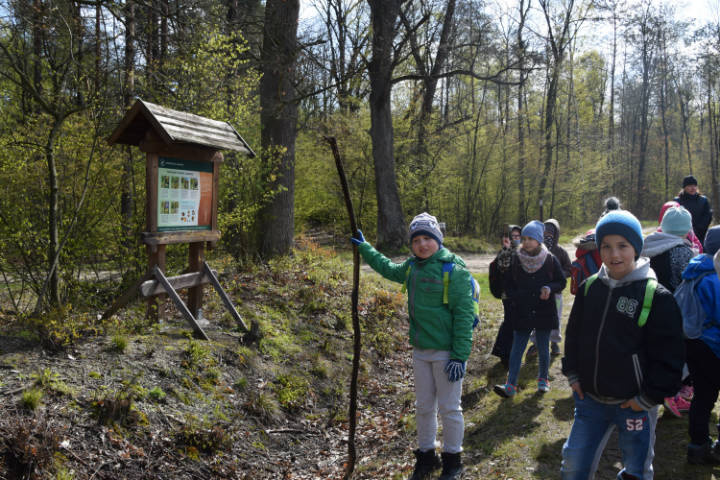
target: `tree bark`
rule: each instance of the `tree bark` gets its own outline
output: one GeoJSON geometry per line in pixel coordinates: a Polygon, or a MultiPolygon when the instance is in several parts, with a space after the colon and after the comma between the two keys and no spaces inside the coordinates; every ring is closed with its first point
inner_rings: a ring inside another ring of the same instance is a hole
{"type": "Polygon", "coordinates": [[[397,249],[405,243],[406,228],[397,185],[395,167],[393,130],[391,104],[392,76],[394,65],[393,44],[396,32],[395,24],[399,16],[401,4],[406,0],[368,0],[371,10],[371,21],[373,29],[372,48],[372,58],[369,64],[369,73],[371,89],[370,98],[372,150],[374,162],[378,210],[377,221],[377,244],[379,248],[397,249]]]}
{"type": "Polygon", "coordinates": [[[294,174],[297,107],[294,88],[295,61],[298,53],[297,30],[299,11],[299,0],[268,0],[266,4],[261,60],[263,72],[260,88],[261,118],[261,142],[263,159],[266,165],[274,165],[279,161],[276,175],[271,176],[268,188],[275,193],[270,202],[261,209],[257,220],[259,233],[258,252],[264,257],[286,254],[291,250],[294,233],[294,174]]]}
{"type": "MultiPolygon", "coordinates": [[[[134,202],[133,180],[134,162],[131,146],[126,146],[124,154],[120,204],[123,241],[124,247],[128,253],[134,246],[133,230],[134,202]]],[[[135,92],[135,57],[136,53],[135,10],[135,0],[126,0],[125,9],[125,25],[124,78],[123,100],[125,108],[130,108],[135,92]]]]}

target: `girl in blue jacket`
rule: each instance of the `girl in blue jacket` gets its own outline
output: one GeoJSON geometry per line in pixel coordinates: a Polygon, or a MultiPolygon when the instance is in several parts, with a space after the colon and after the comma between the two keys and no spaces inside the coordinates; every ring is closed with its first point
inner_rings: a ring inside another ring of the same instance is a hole
{"type": "Polygon", "coordinates": [[[596,225],[596,239],[599,246],[602,265],[598,273],[581,284],[576,295],[566,330],[563,369],[573,391],[575,406],[574,422],[569,436],[563,447],[561,472],[563,480],[586,480],[593,477],[603,450],[612,430],[617,428],[624,467],[616,477],[621,480],[652,479],[656,420],[659,403],[679,390],[685,355],[682,334],[682,317],[674,297],[656,280],[647,258],[638,256],[644,247],[640,222],[628,211],[613,211],[601,218],[596,225]]]}

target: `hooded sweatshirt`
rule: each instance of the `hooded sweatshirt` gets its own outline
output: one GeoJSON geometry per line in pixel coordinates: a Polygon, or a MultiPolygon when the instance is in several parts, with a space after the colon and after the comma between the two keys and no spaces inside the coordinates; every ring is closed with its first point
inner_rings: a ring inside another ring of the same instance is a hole
{"type": "Polygon", "coordinates": [[[659,231],[652,233],[646,237],[643,248],[642,255],[650,258],[650,265],[657,275],[657,280],[671,292],[674,292],[681,281],[682,273],[690,260],[695,255],[689,243],[685,238],[659,231]]]}
{"type": "Polygon", "coordinates": [[[700,338],[703,342],[707,344],[716,356],[720,358],[720,279],[716,273],[713,261],[713,256],[702,254],[692,258],[682,275],[683,279],[692,280],[702,275],[707,275],[700,280],[695,289],[696,294],[706,314],[706,318],[703,326],[704,330],[700,338]]]}
{"type": "Polygon", "coordinates": [[[548,219],[544,224],[547,232],[548,229],[552,230],[552,242],[546,242],[547,247],[553,255],[557,258],[560,263],[562,271],[565,277],[566,278],[570,276],[571,261],[566,250],[558,244],[560,235],[560,228],[558,220],[553,219],[548,219]]]}
{"type": "Polygon", "coordinates": [[[585,293],[585,284],[581,285],[571,311],[565,336],[565,356],[562,361],[562,370],[571,384],[579,381],[584,392],[601,403],[618,404],[633,398],[645,410],[663,402],[664,398],[675,395],[681,386],[681,376],[685,357],[681,314],[673,296],[660,284],[656,288],[647,322],[642,327],[638,324],[648,279],[656,278],[647,258],[642,257],[637,260],[635,269],[620,280],[610,278],[604,265],[599,269],[598,276],[585,293]]]}

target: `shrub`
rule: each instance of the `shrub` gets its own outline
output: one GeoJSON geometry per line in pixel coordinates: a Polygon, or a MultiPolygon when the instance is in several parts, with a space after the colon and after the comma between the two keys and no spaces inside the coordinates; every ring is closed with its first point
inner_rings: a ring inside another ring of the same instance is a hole
{"type": "Polygon", "coordinates": [[[43,391],[40,389],[34,388],[24,391],[22,394],[20,402],[21,406],[26,409],[31,411],[35,411],[40,404],[43,396],[43,391]]]}

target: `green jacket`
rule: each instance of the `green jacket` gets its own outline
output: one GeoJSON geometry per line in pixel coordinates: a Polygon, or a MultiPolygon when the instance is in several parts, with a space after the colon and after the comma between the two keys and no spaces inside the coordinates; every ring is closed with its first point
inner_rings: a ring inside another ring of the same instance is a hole
{"type": "Polygon", "coordinates": [[[450,351],[450,358],[466,361],[470,354],[472,342],[472,327],[474,319],[473,306],[470,285],[470,274],[461,258],[443,247],[428,259],[420,260],[413,256],[397,265],[366,242],[359,246],[359,252],[367,263],[378,273],[389,280],[404,284],[407,277],[408,310],[410,321],[410,343],[417,348],[450,351]],[[442,266],[444,262],[452,262],[456,264],[450,276],[448,295],[448,304],[443,304],[442,266]]]}

